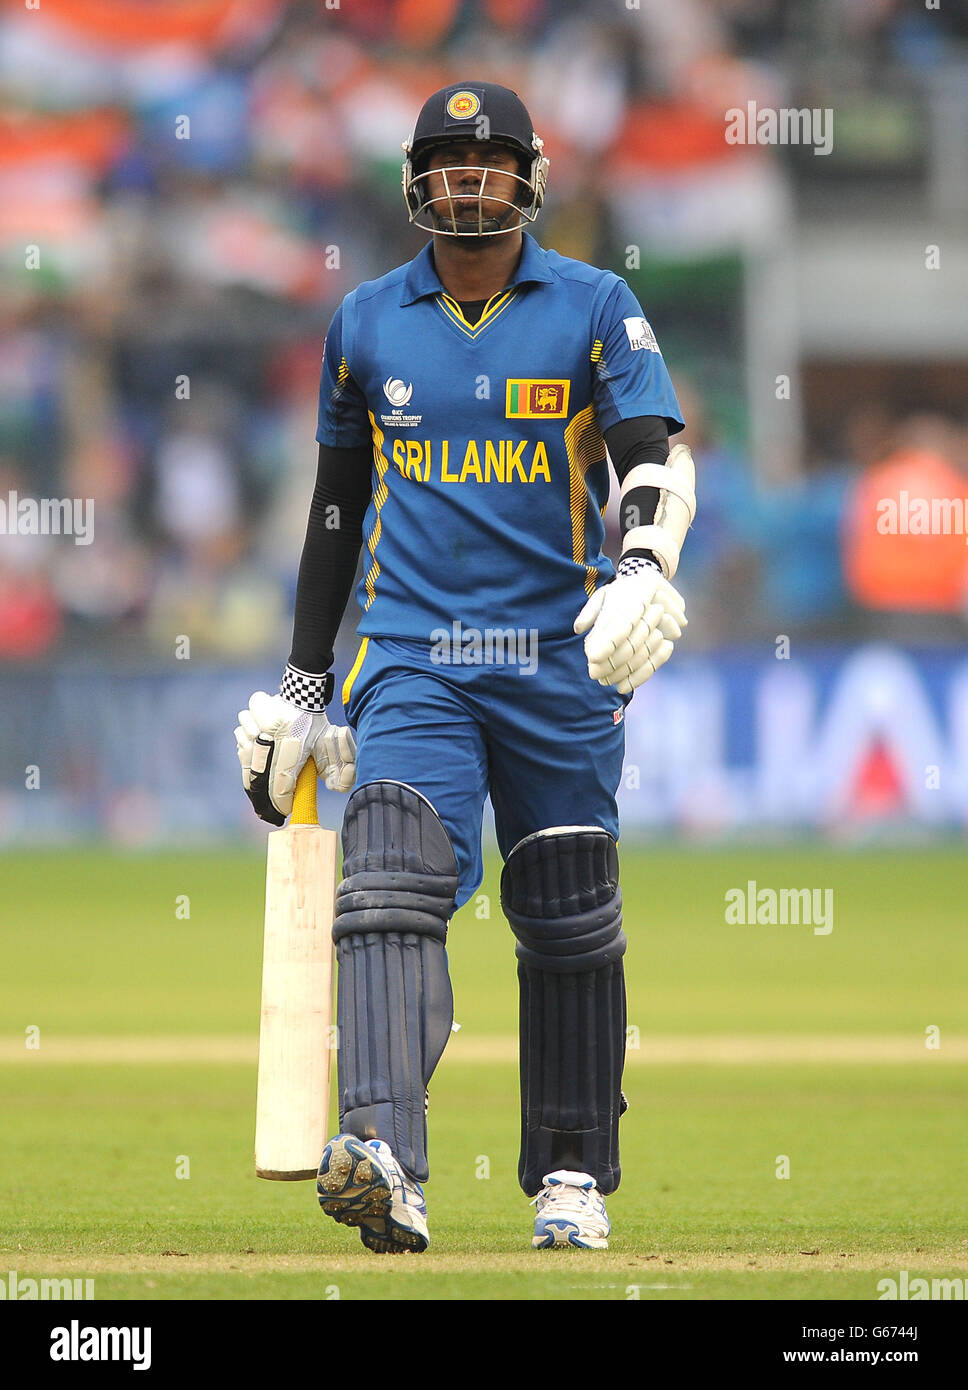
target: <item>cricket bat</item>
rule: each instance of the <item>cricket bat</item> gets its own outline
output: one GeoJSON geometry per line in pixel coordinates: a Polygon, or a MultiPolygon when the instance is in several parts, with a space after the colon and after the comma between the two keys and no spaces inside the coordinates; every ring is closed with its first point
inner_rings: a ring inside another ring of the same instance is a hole
{"type": "Polygon", "coordinates": [[[334,950],[332,935],[338,859],[338,833],[319,826],[317,812],[317,770],[311,757],[298,777],[290,823],[268,835],[264,947],[255,1146],[255,1174],[264,1179],[287,1181],[315,1178],[328,1135],[334,950]]]}

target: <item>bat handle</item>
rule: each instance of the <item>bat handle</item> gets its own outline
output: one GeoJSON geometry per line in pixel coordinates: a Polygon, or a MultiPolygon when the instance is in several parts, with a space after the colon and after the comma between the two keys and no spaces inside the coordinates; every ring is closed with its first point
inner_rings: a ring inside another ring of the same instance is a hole
{"type": "Polygon", "coordinates": [[[314,759],[311,755],[302,769],[298,777],[294,794],[293,808],[290,820],[290,825],[318,825],[317,796],[317,782],[318,774],[314,759]]]}

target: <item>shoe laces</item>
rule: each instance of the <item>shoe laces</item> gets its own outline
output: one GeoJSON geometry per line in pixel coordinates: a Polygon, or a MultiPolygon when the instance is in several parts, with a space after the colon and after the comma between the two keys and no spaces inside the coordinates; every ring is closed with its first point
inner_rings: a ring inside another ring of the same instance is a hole
{"type": "Polygon", "coordinates": [[[384,1166],[394,1187],[400,1191],[405,1204],[423,1208],[425,1202],[425,1196],[421,1185],[407,1176],[386,1141],[369,1141],[368,1146],[373,1148],[378,1158],[384,1166]]]}
{"type": "Polygon", "coordinates": [[[553,1183],[545,1183],[542,1189],[531,1201],[528,1205],[534,1205],[540,1202],[547,1204],[553,1202],[556,1208],[566,1211],[581,1213],[592,1211],[599,1213],[604,1209],[604,1203],[596,1185],[589,1186],[585,1183],[558,1180],[553,1183]]]}

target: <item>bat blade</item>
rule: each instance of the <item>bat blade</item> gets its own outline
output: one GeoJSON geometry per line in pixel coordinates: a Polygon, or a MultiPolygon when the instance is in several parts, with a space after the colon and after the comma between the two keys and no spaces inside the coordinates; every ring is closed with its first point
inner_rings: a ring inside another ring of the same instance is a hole
{"type": "MultiPolygon", "coordinates": [[[[265,925],[255,1150],[255,1166],[258,1177],[286,1181],[314,1178],[328,1135],[333,977],[332,930],[339,843],[337,834],[314,823],[297,823],[307,813],[299,811],[299,791],[292,823],[268,836],[265,925]]],[[[306,779],[312,778],[312,822],[315,818],[315,768],[300,775],[300,787],[305,799],[306,779]]]]}

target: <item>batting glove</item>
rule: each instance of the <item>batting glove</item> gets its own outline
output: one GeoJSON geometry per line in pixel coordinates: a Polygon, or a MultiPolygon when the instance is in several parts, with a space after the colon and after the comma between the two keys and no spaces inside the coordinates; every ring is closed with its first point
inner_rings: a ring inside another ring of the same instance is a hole
{"type": "Polygon", "coordinates": [[[686,624],[684,599],[652,562],[634,557],[621,560],[616,578],[596,591],[581,610],[573,626],[576,633],[586,633],[584,645],[590,677],[603,686],[614,686],[619,693],[631,693],[653,675],[669,658],[686,624]]]}
{"type": "Polygon", "coordinates": [[[238,755],[242,769],[243,787],[259,817],[276,826],[282,825],[291,813],[297,777],[311,755],[319,772],[329,790],[348,792],[355,782],[355,738],[348,726],[331,724],[323,708],[315,711],[301,709],[283,696],[260,691],[253,694],[247,709],[239,712],[239,725],[235,731],[238,755]]]}

